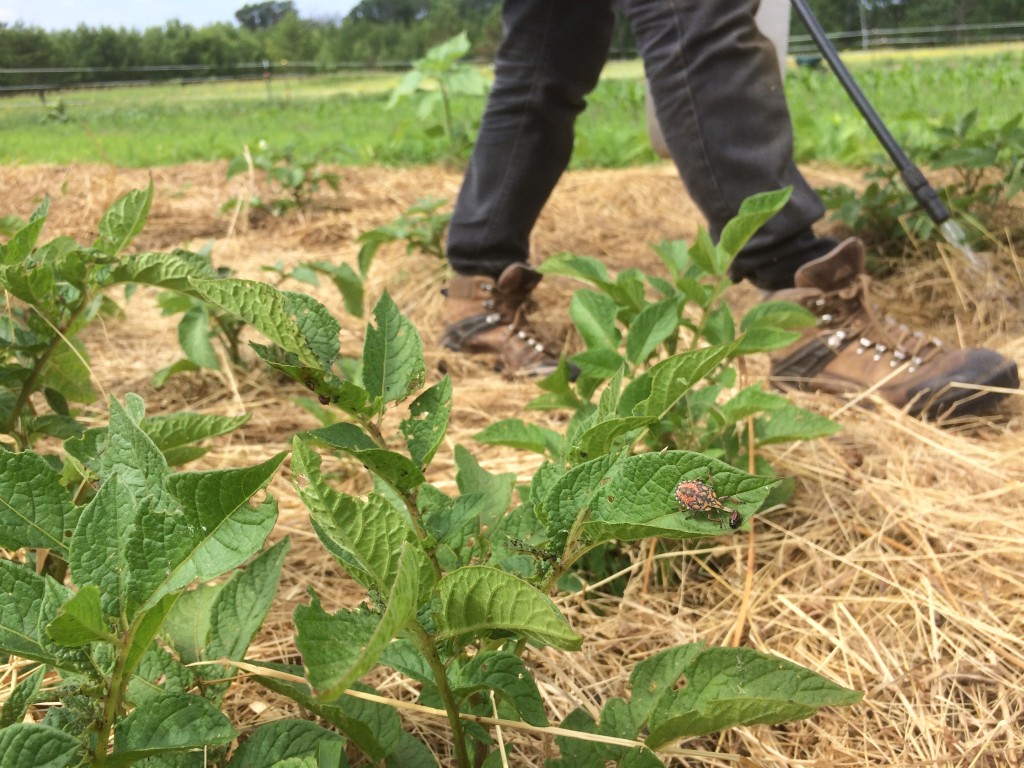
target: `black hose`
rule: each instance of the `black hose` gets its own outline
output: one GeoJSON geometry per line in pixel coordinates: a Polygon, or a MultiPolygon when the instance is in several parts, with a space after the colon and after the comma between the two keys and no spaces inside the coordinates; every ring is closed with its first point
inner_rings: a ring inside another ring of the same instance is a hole
{"type": "Polygon", "coordinates": [[[896,166],[909,190],[935,224],[941,224],[952,216],[920,170],[909,158],[896,141],[855,81],[805,0],[791,0],[792,5],[813,39],[818,49],[865,120],[896,166]]]}

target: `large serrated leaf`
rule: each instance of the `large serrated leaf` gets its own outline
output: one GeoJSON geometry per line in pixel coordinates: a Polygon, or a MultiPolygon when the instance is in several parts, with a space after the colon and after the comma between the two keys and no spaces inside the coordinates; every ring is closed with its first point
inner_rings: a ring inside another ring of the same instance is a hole
{"type": "Polygon", "coordinates": [[[476,637],[491,633],[517,632],[536,644],[553,646],[566,650],[578,650],[582,645],[583,637],[573,630],[549,597],[521,578],[498,569],[486,566],[468,566],[446,574],[439,582],[439,606],[437,618],[440,638],[476,637]]]}
{"type": "Polygon", "coordinates": [[[463,665],[456,667],[451,674],[450,686],[457,695],[463,697],[480,690],[491,690],[498,693],[515,708],[524,721],[536,726],[545,727],[549,725],[540,694],[532,675],[519,656],[505,651],[483,651],[475,655],[463,665]]]}
{"type": "Polygon", "coordinates": [[[184,412],[164,414],[145,418],[140,425],[142,429],[165,454],[190,445],[199,441],[227,434],[236,430],[248,423],[252,414],[243,414],[236,416],[184,412]]]}
{"type": "Polygon", "coordinates": [[[774,411],[767,417],[758,419],[755,433],[758,445],[763,445],[813,439],[834,434],[842,429],[840,424],[826,417],[791,404],[774,411]]]}
{"type": "Polygon", "coordinates": [[[754,306],[744,315],[740,325],[741,330],[747,331],[760,327],[769,327],[787,330],[798,330],[813,327],[817,324],[818,318],[811,312],[800,304],[788,301],[765,301],[754,306]]]}
{"type": "Polygon", "coordinates": [[[23,721],[31,705],[35,702],[41,688],[43,679],[47,672],[46,665],[39,665],[17,683],[0,709],[0,729],[23,721]]]}
{"type": "Polygon", "coordinates": [[[401,731],[398,743],[388,756],[384,768],[438,768],[438,763],[431,749],[416,737],[405,731],[401,731]]]}
{"type": "MultiPolygon", "coordinates": [[[[145,706],[149,701],[161,698],[168,693],[185,693],[196,684],[196,675],[162,646],[154,643],[150,645],[141,658],[129,683],[126,697],[132,706],[145,706]]],[[[205,689],[204,696],[210,700],[209,689],[205,689]]]]}
{"type": "Polygon", "coordinates": [[[123,257],[118,261],[105,280],[107,284],[135,283],[192,293],[191,279],[215,279],[217,274],[208,257],[198,254],[180,250],[171,253],[161,252],[146,252],[123,257]]]}
{"type": "Polygon", "coordinates": [[[56,664],[57,660],[53,652],[44,648],[39,636],[39,628],[45,589],[45,578],[24,566],[0,557],[0,651],[9,654],[50,664],[56,664]]]}
{"type": "MultiPolygon", "coordinates": [[[[575,739],[567,735],[560,735],[556,738],[562,760],[550,764],[550,768],[573,768],[577,766],[605,765],[612,763],[618,766],[632,765],[636,768],[646,768],[663,765],[649,750],[639,746],[631,749],[625,746],[597,740],[575,739]]],[[[570,713],[561,724],[562,729],[621,739],[635,740],[639,731],[639,725],[633,716],[626,701],[620,698],[612,698],[605,703],[600,714],[600,721],[596,722],[585,710],[578,709],[570,713]]]]}
{"type": "Polygon", "coordinates": [[[35,212],[28,222],[19,228],[6,243],[0,244],[0,265],[18,265],[22,264],[35,247],[39,236],[47,220],[50,201],[48,196],[35,212]]]}
{"type": "Polygon", "coordinates": [[[211,609],[209,642],[206,648],[206,656],[212,659],[225,658],[233,660],[242,660],[254,636],[261,626],[276,595],[282,566],[290,545],[289,539],[285,538],[250,562],[245,570],[235,575],[218,593],[211,609]]]}
{"type": "Polygon", "coordinates": [[[51,549],[66,557],[66,539],[76,523],[79,511],[72,502],[71,496],[61,484],[59,475],[43,457],[31,452],[14,453],[0,450],[0,546],[10,550],[25,548],[38,548],[51,549]]]}
{"type": "Polygon", "coordinates": [[[341,562],[348,567],[355,566],[351,575],[363,582],[361,575],[369,576],[369,583],[363,583],[364,587],[385,591],[391,588],[398,573],[401,552],[404,544],[413,540],[412,530],[402,513],[381,497],[373,494],[365,501],[338,492],[325,481],[320,471],[321,458],[297,438],[293,442],[292,468],[299,495],[309,511],[318,533],[328,546],[329,550],[340,555],[341,562]]]}
{"type": "Polygon", "coordinates": [[[199,305],[191,308],[184,313],[178,325],[177,332],[179,343],[188,360],[198,367],[213,370],[220,368],[220,362],[211,340],[211,331],[209,311],[205,305],[199,305]]]}
{"type": "Polygon", "coordinates": [[[725,424],[732,424],[759,413],[775,411],[791,404],[788,398],[782,395],[766,391],[762,384],[755,384],[742,389],[720,406],[718,410],[725,424]]]}
{"type": "Polygon", "coordinates": [[[43,369],[43,374],[40,380],[40,386],[59,392],[67,401],[79,403],[90,403],[96,400],[96,393],[92,381],[87,352],[81,342],[76,339],[65,338],[55,349],[43,369]]]}
{"type": "Polygon", "coordinates": [[[537,499],[537,516],[545,522],[549,552],[562,553],[572,532],[576,530],[583,520],[589,517],[595,499],[607,482],[606,478],[619,458],[611,455],[605,455],[574,467],[555,481],[541,500],[537,499]]]}
{"type": "Polygon", "coordinates": [[[754,233],[785,206],[792,192],[792,187],[784,189],[756,194],[743,201],[737,214],[724,226],[718,245],[717,274],[723,274],[729,263],[748,241],[754,233]]]}
{"type": "Polygon", "coordinates": [[[526,422],[520,419],[510,418],[490,423],[482,430],[473,435],[474,439],[484,444],[509,446],[521,450],[526,450],[542,454],[550,452],[557,455],[564,439],[560,433],[542,426],[526,422]]]}
{"type": "Polygon", "coordinates": [[[460,445],[456,445],[454,453],[457,470],[456,481],[460,493],[465,494],[479,493],[484,496],[489,514],[481,515],[481,523],[486,526],[493,526],[505,513],[510,505],[516,477],[514,472],[495,474],[484,469],[470,452],[460,445]]]}
{"type": "Polygon", "coordinates": [[[107,616],[120,616],[126,591],[127,559],[128,537],[135,518],[136,507],[133,495],[116,475],[103,483],[96,495],[82,512],[70,544],[68,560],[72,580],[81,587],[91,583],[100,591],[100,607],[107,616]]]}
{"type": "Polygon", "coordinates": [[[181,506],[172,512],[151,507],[142,507],[130,536],[129,557],[129,594],[134,604],[149,607],[162,597],[197,580],[204,581],[214,578],[243,563],[259,550],[272,529],[277,516],[276,503],[269,496],[256,508],[248,500],[267,485],[286,455],[283,451],[260,465],[239,469],[179,473],[166,479],[166,488],[181,506]]]}
{"type": "Polygon", "coordinates": [[[327,275],[331,280],[342,297],[345,308],[348,312],[358,318],[362,318],[364,313],[364,282],[362,277],[346,263],[334,264],[320,262],[309,265],[315,270],[327,275]]]}
{"type": "Polygon", "coordinates": [[[707,648],[691,645],[667,650],[638,665],[631,676],[631,688],[642,695],[632,703],[638,717],[647,723],[649,734],[645,743],[654,748],[679,739],[710,733],[737,725],[774,724],[810,717],[822,706],[849,706],[859,701],[863,694],[836,684],[816,673],[786,660],[744,648],[707,648]]]}
{"type": "Polygon", "coordinates": [[[46,725],[31,723],[17,723],[0,730],[0,767],[5,768],[64,768],[80,764],[79,752],[81,743],[71,735],[46,725]]]}
{"type": "Polygon", "coordinates": [[[683,451],[635,454],[619,461],[607,474],[607,481],[602,481],[601,491],[593,497],[591,519],[582,525],[590,540],[595,543],[613,539],[629,541],[655,536],[670,538],[687,538],[720,534],[729,530],[725,523],[729,512],[714,511],[710,514],[690,511],[680,507],[674,492],[679,482],[690,479],[713,480],[712,486],[723,503],[738,510],[744,521],[757,510],[779,478],[751,476],[723,462],[711,459],[699,453],[683,451]]]}
{"type": "Polygon", "coordinates": [[[649,370],[644,378],[648,380],[641,385],[641,379],[634,379],[623,393],[623,403],[630,402],[629,391],[636,386],[649,386],[649,391],[646,397],[635,406],[631,415],[661,418],[671,410],[693,385],[700,381],[712,371],[733,352],[735,344],[726,344],[707,347],[680,353],[658,363],[649,370]]]}
{"type": "Polygon", "coordinates": [[[142,418],[142,400],[136,396],[128,395],[123,406],[111,397],[108,426],[99,459],[97,470],[102,480],[116,475],[138,500],[148,499],[159,508],[164,502],[164,483],[170,472],[167,462],[158,448],[139,426],[142,418]]]}
{"type": "Polygon", "coordinates": [[[565,253],[560,253],[546,259],[538,267],[538,271],[546,275],[556,275],[574,278],[594,285],[606,290],[614,286],[604,264],[596,258],[565,253]]]}
{"type": "Polygon", "coordinates": [[[445,435],[452,406],[452,381],[447,376],[418,396],[410,405],[410,416],[401,422],[400,430],[405,437],[409,453],[414,462],[422,469],[429,464],[441,443],[445,435]]]}
{"type": "Polygon", "coordinates": [[[46,627],[47,636],[54,642],[65,647],[72,648],[85,646],[97,641],[116,642],[100,608],[100,592],[97,586],[91,584],[83,587],[69,600],[63,604],[57,616],[46,627]]]}
{"type": "Polygon", "coordinates": [[[192,749],[203,749],[227,744],[235,738],[236,734],[229,720],[212,704],[201,697],[193,695],[169,693],[149,701],[145,707],[139,707],[126,716],[116,727],[113,754],[109,755],[105,763],[113,768],[121,768],[147,756],[192,749]]]}
{"type": "Polygon", "coordinates": [[[271,768],[288,759],[310,757],[315,757],[318,745],[324,741],[334,741],[344,743],[345,739],[340,735],[309,721],[304,720],[287,719],[264,724],[248,735],[244,742],[239,746],[228,763],[227,768],[271,768]]]}
{"type": "MultiPolygon", "coordinates": [[[[257,682],[276,692],[292,699],[305,709],[337,727],[357,746],[373,760],[380,760],[387,756],[398,742],[402,733],[401,721],[395,709],[385,704],[345,695],[330,703],[324,703],[317,700],[308,686],[272,677],[255,675],[257,682]]],[[[357,682],[349,688],[366,692],[375,692],[371,687],[357,682]]],[[[256,665],[282,669],[280,665],[262,665],[256,665]]],[[[386,652],[399,643],[393,643],[387,647],[386,652]]],[[[289,667],[283,671],[294,673],[289,667]]],[[[412,651],[421,659],[418,652],[412,651]]]]}
{"type": "Polygon", "coordinates": [[[109,256],[116,256],[142,231],[148,217],[153,197],[153,184],[151,179],[147,188],[143,190],[132,190],[115,201],[102,217],[98,225],[99,237],[93,246],[109,256]]]}
{"type": "Polygon", "coordinates": [[[401,553],[398,571],[382,614],[373,614],[366,611],[350,611],[343,609],[332,615],[324,612],[315,596],[311,605],[296,607],[294,620],[298,631],[296,644],[302,655],[309,682],[321,700],[328,701],[336,698],[374,666],[383,650],[416,616],[421,563],[411,545],[405,543],[401,553]]]}
{"type": "Polygon", "coordinates": [[[202,584],[181,594],[165,619],[162,629],[175,651],[184,663],[193,663],[203,658],[210,632],[210,616],[214,602],[220,592],[228,582],[223,582],[216,584],[202,584]]]}
{"type": "Polygon", "coordinates": [[[621,340],[621,334],[616,325],[616,315],[617,309],[613,300],[606,295],[587,290],[580,290],[575,293],[570,302],[569,315],[589,350],[602,349],[616,350],[621,340]]]}
{"type": "Polygon", "coordinates": [[[293,354],[304,364],[328,371],[338,357],[340,325],[321,303],[304,294],[279,290],[265,283],[238,279],[206,280],[193,280],[191,285],[202,297],[226,310],[257,330],[281,348],[293,354]]]}
{"type": "Polygon", "coordinates": [[[658,422],[655,417],[638,417],[616,418],[603,421],[585,430],[580,436],[570,451],[569,458],[570,463],[596,458],[610,452],[619,438],[639,431],[658,422]]]}
{"type": "Polygon", "coordinates": [[[420,337],[415,327],[399,310],[386,291],[375,306],[373,312],[376,326],[368,324],[363,352],[363,386],[373,399],[379,399],[384,404],[405,399],[422,386],[425,380],[425,368],[420,337]]]}
{"type": "Polygon", "coordinates": [[[678,333],[679,323],[679,303],[674,297],[647,305],[631,322],[626,342],[626,358],[635,365],[642,363],[667,339],[678,333]]]}

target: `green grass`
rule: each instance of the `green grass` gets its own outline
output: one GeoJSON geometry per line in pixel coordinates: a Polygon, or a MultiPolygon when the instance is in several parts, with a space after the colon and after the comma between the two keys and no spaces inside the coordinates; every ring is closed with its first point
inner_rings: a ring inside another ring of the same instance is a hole
{"type": "MultiPolygon", "coordinates": [[[[99,162],[132,168],[236,157],[243,146],[264,138],[276,147],[294,146],[324,162],[348,164],[418,164],[452,159],[444,138],[428,135],[411,99],[385,111],[388,92],[400,78],[396,73],[359,73],[284,80],[180,85],[121,88],[48,94],[48,106],[34,96],[0,98],[0,164],[99,162]],[[64,121],[54,107],[62,104],[64,121]]],[[[996,126],[1021,111],[1020,93],[1024,92],[1024,49],[1018,46],[991,52],[945,52],[851,55],[845,57],[857,80],[898,141],[908,148],[933,142],[932,127],[950,123],[977,107],[980,127],[996,126]]],[[[883,153],[830,71],[791,68],[786,85],[796,132],[798,159],[856,165],[877,164],[883,153]]],[[[647,141],[640,62],[611,62],[580,121],[573,167],[614,167],[656,161],[647,141]]],[[[457,120],[473,133],[483,107],[483,98],[461,99],[455,105],[457,120]]]]}

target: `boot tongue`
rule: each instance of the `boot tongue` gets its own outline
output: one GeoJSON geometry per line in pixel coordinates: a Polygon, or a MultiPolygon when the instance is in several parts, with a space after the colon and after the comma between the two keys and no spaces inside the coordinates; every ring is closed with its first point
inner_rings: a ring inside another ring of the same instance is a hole
{"type": "Polygon", "coordinates": [[[835,291],[844,287],[852,282],[856,276],[863,273],[865,268],[865,256],[862,242],[856,238],[848,238],[828,253],[800,267],[795,274],[794,279],[796,288],[815,288],[825,292],[835,291]]]}
{"type": "Polygon", "coordinates": [[[498,293],[510,296],[524,296],[530,293],[540,281],[542,277],[540,273],[525,263],[517,262],[504,269],[497,281],[498,293]]]}

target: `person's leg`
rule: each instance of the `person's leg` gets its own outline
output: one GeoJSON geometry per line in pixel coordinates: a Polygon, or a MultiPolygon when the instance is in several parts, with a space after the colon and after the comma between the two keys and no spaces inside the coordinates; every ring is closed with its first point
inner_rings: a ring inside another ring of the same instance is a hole
{"type": "Polygon", "coordinates": [[[734,262],[730,275],[773,291],[771,299],[800,302],[820,319],[797,342],[772,354],[770,380],[783,389],[810,389],[842,394],[870,391],[910,413],[938,417],[986,410],[1019,384],[1018,365],[994,351],[982,349],[951,349],[925,334],[906,328],[876,310],[869,296],[862,243],[854,237],[841,243],[815,236],[810,226],[823,215],[824,207],[794,165],[791,125],[774,52],[753,21],[759,0],[623,0],[642,53],[664,138],[689,192],[708,220],[714,238],[749,195],[793,185],[793,195],[787,206],[760,230],[734,262]]]}
{"type": "Polygon", "coordinates": [[[512,263],[528,261],[530,232],[556,183],[567,166],[573,149],[573,123],[585,106],[585,97],[596,85],[609,50],[613,25],[611,0],[505,0],[502,10],[505,35],[496,58],[494,80],[470,162],[449,226],[447,256],[456,274],[497,276],[512,263]]]}
{"type": "Polygon", "coordinates": [[[759,0],[623,0],[644,62],[663,135],[688,191],[708,221],[712,236],[716,238],[747,196],[792,185],[793,196],[785,208],[757,232],[734,263],[730,274],[738,281],[745,278],[768,290],[791,286],[796,268],[834,248],[836,242],[814,236],[810,226],[824,214],[823,206],[794,164],[792,127],[773,46],[758,30],[754,18],[759,0]]]}

